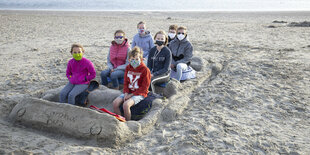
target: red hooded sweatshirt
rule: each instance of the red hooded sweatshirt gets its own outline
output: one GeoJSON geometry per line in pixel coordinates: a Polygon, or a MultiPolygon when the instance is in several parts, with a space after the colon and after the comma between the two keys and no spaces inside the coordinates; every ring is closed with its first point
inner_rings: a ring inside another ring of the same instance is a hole
{"type": "Polygon", "coordinates": [[[135,96],[140,95],[147,97],[148,91],[148,89],[150,85],[151,79],[151,75],[150,71],[146,65],[142,62],[141,62],[140,66],[138,66],[135,70],[130,64],[126,66],[124,77],[124,87],[123,92],[128,94],[133,93],[135,96]]]}

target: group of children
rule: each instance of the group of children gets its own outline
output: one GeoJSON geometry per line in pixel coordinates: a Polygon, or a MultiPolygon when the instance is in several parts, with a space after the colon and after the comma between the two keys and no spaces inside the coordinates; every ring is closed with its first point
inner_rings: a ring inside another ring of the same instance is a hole
{"type": "MultiPolygon", "coordinates": [[[[149,88],[155,93],[155,84],[164,83],[168,82],[171,76],[174,71],[176,80],[184,80],[182,73],[190,71],[191,67],[189,66],[193,53],[193,49],[192,45],[187,38],[187,28],[182,26],[178,28],[175,24],[170,26],[168,36],[163,30],[156,33],[153,40],[151,33],[147,31],[145,22],[140,21],[137,25],[138,32],[133,38],[131,48],[123,30],[117,30],[114,34],[114,39],[111,44],[107,58],[107,63],[108,69],[101,72],[101,83],[106,86],[108,85],[108,78],[110,78],[114,89],[119,89],[119,79],[124,79],[124,84],[123,93],[113,101],[113,109],[116,114],[120,115],[121,113],[119,108],[122,104],[126,120],[130,120],[131,116],[130,108],[136,104],[137,104],[147,96],[149,88]]],[[[60,102],[64,104],[68,98],[68,104],[75,104],[75,97],[87,89],[89,81],[95,78],[96,74],[93,63],[82,56],[85,52],[82,46],[78,44],[73,44],[70,51],[73,57],[68,63],[66,74],[69,81],[67,85],[62,90],[60,94],[60,102]]]]}

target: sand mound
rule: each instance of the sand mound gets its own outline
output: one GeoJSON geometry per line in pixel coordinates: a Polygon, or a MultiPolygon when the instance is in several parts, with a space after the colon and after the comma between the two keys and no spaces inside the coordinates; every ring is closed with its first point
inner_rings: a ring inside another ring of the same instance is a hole
{"type": "Polygon", "coordinates": [[[119,121],[115,118],[107,114],[98,112],[88,108],[91,105],[105,108],[113,112],[112,101],[122,93],[117,90],[110,89],[104,86],[101,86],[97,89],[91,92],[88,97],[89,103],[86,108],[66,104],[58,103],[59,99],[59,94],[63,86],[46,92],[41,99],[30,97],[25,98],[19,102],[13,109],[9,116],[10,121],[14,123],[22,124],[28,127],[50,132],[66,134],[78,138],[82,138],[87,140],[95,139],[99,145],[115,147],[142,135],[142,134],[152,129],[154,125],[159,119],[161,120],[168,121],[175,120],[178,115],[180,115],[187,106],[190,100],[188,95],[199,85],[213,75],[218,74],[218,68],[212,65],[198,75],[196,79],[186,81],[181,85],[177,80],[171,80],[165,88],[159,87],[168,98],[168,100],[157,99],[153,101],[153,106],[149,113],[140,121],[129,121],[124,123],[119,121]]]}

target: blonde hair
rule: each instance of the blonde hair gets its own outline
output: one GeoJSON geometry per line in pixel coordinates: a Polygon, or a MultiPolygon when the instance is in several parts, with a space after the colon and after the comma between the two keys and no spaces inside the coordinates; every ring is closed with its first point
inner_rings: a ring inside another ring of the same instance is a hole
{"type": "Polygon", "coordinates": [[[156,36],[159,34],[163,34],[165,38],[164,46],[165,45],[169,44],[168,43],[168,37],[166,33],[164,33],[166,32],[162,30],[160,31],[159,31],[155,34],[154,39],[155,40],[156,40],[156,36]]]}
{"type": "Polygon", "coordinates": [[[132,58],[137,56],[140,55],[140,58],[143,59],[143,50],[137,46],[135,46],[129,53],[129,58],[132,58]]]}
{"type": "Polygon", "coordinates": [[[73,51],[73,48],[77,48],[75,47],[80,48],[81,48],[83,53],[85,52],[85,51],[82,45],[78,44],[72,44],[71,47],[70,53],[74,52],[73,51]]]}
{"type": "Polygon", "coordinates": [[[186,30],[188,29],[184,26],[181,26],[177,28],[177,31],[182,30],[188,31],[186,30]]]}

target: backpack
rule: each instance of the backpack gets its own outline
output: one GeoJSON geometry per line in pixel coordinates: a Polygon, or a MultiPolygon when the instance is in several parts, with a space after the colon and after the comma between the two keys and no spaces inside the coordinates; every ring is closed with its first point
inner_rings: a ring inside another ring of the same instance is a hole
{"type": "MultiPolygon", "coordinates": [[[[131,112],[131,120],[135,120],[137,121],[143,118],[151,109],[153,100],[154,100],[159,97],[157,96],[151,92],[149,92],[147,97],[145,98],[137,104],[133,106],[130,108],[131,112]]],[[[121,110],[122,115],[124,115],[124,112],[122,104],[120,107],[120,112],[121,110]]]]}
{"type": "Polygon", "coordinates": [[[75,104],[79,106],[85,107],[88,103],[88,97],[89,93],[93,91],[98,88],[99,88],[99,82],[98,82],[95,80],[91,80],[88,86],[88,88],[77,96],[76,96],[75,100],[75,104]]]}

